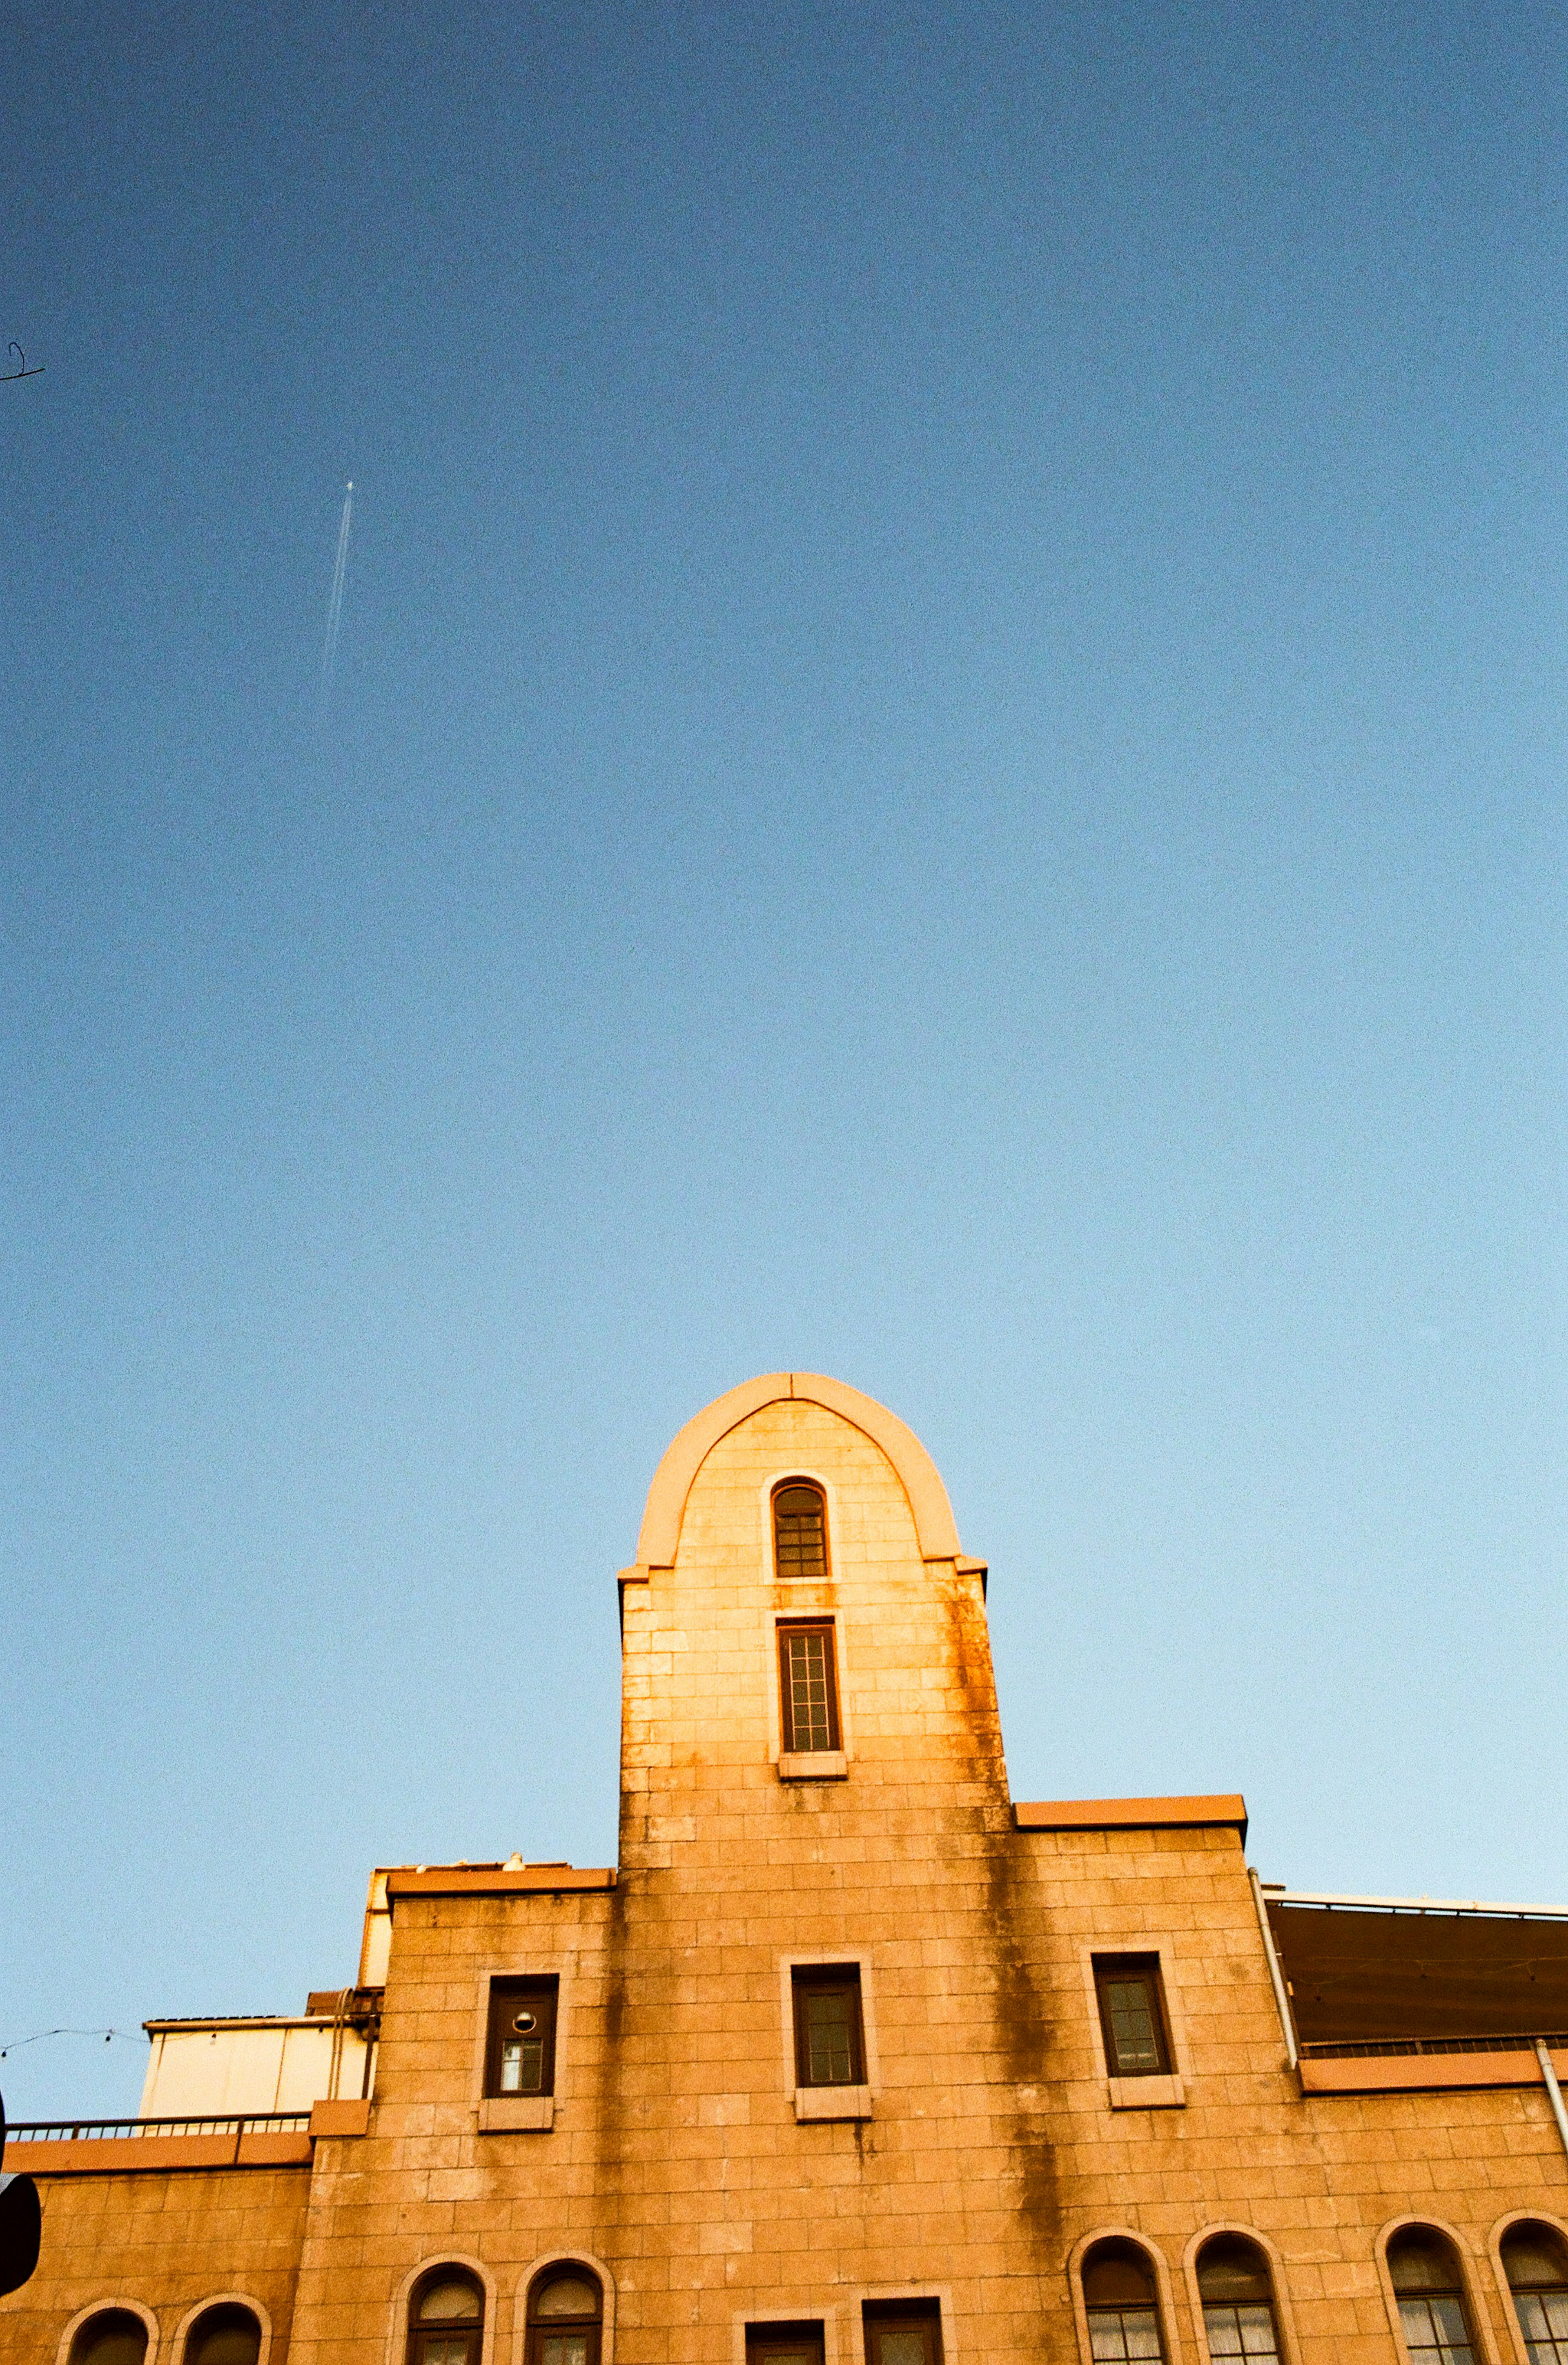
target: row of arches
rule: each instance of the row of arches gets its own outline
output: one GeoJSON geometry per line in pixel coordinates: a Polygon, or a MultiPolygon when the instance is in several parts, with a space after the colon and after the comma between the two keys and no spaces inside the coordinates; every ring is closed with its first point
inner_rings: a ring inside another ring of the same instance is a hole
{"type": "MultiPolygon", "coordinates": [[[[599,2365],[605,2297],[600,2278],[581,2260],[560,2260],[541,2269],[530,2279],[525,2303],[526,2339],[523,2365],[599,2365]]],[[[408,2300],[407,2365],[482,2365],[487,2296],[479,2278],[465,2266],[446,2263],[428,2269],[416,2280],[408,2300]]],[[[263,2319],[258,2308],[242,2299],[226,2296],[197,2310],[176,2341],[176,2365],[263,2365],[263,2319]]],[[[65,2351],[64,2365],[146,2365],[155,2320],[138,2305],[112,2304],[91,2311],[75,2326],[65,2351]]]]}
{"type": "MultiPolygon", "coordinates": [[[[1475,2307],[1458,2246],[1439,2226],[1407,2222],[1390,2234],[1382,2250],[1410,2365],[1479,2365],[1475,2307]]],[[[1134,2236],[1116,2235],[1092,2242],[1080,2263],[1081,2298],[1093,2365],[1122,2365],[1136,2359],[1162,2365],[1170,2354],[1154,2254],[1134,2236]]],[[[1284,2360],[1285,2352],[1271,2260],[1261,2245],[1239,2233],[1225,2232],[1205,2240],[1195,2256],[1195,2275],[1207,2356],[1217,2365],[1224,2359],[1284,2360]]],[[[1555,2225],[1523,2218],[1506,2226],[1498,2246],[1507,2288],[1531,2365],[1568,2365],[1568,2244],[1555,2225]]]]}

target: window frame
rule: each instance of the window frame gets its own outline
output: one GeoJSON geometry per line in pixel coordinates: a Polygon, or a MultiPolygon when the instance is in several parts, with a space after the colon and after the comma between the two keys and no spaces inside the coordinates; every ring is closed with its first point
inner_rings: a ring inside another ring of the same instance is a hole
{"type": "Polygon", "coordinates": [[[1261,2255],[1268,2271],[1276,2350],[1282,2365],[1296,2365],[1300,2353],[1282,2258],[1274,2243],[1254,2225],[1227,2220],[1208,2223],[1189,2239],[1182,2255],[1183,2275],[1187,2289],[1196,2355],[1208,2365],[1210,2359],[1204,2300],[1199,2282],[1199,2261],[1204,2251],[1219,2237],[1239,2238],[1261,2255]]]}
{"type": "MultiPolygon", "coordinates": [[[[1568,2254],[1568,2225],[1542,2209],[1529,2209],[1512,2212],[1493,2228],[1487,2246],[1498,2289],[1503,2316],[1518,2365],[1529,2365],[1528,2337],[1519,2320],[1516,2296],[1521,2287],[1515,2286],[1508,2276],[1504,2248],[1511,2235],[1537,2225],[1552,2234],[1568,2254]]],[[[1528,2295],[1551,2287],[1540,2285],[1522,2286],[1528,2295]]]]}
{"type": "Polygon", "coordinates": [[[234,2294],[203,2300],[182,2326],[178,2354],[181,2365],[198,2365],[193,2348],[209,2318],[218,2315],[230,2318],[242,2315],[248,2316],[255,2326],[257,2337],[254,2365],[261,2365],[267,2344],[266,2327],[259,2312],[248,2299],[234,2294]]]}
{"type": "Polygon", "coordinates": [[[929,2328],[932,2336],[930,2365],[944,2365],[943,2309],[940,2294],[913,2293],[906,2298],[898,2296],[862,2300],[860,2309],[861,2353],[865,2365],[876,2365],[872,2344],[873,2327],[881,2326],[890,2329],[929,2328]]]}
{"type": "Polygon", "coordinates": [[[796,2090],[812,2093],[849,2093],[868,2086],[863,1980],[858,1961],[792,1966],[790,1976],[796,2090]],[[817,2079],[810,2077],[810,2034],[804,2006],[812,1992],[844,1992],[853,1994],[854,2005],[851,2026],[852,2076],[845,2079],[817,2079]]]}
{"type": "MultiPolygon", "coordinates": [[[[142,2302],[125,2296],[98,2297],[81,2309],[68,2321],[61,2336],[55,2365],[73,2365],[76,2341],[95,2319],[104,2316],[129,2316],[140,2324],[146,2339],[140,2365],[154,2365],[161,2344],[161,2331],[157,2317],[142,2302]]],[[[202,2303],[183,2319],[182,2329],[201,2313],[207,2303],[202,2303]]],[[[264,2341],[270,2339],[270,2328],[263,2314],[264,2341]]]]}
{"type": "Polygon", "coordinates": [[[830,1613],[775,1619],[780,1756],[793,1760],[842,1758],[844,1751],[838,1682],[836,1619],[830,1613]],[[825,1676],[828,1741],[823,1746],[801,1748],[795,1732],[788,1648],[789,1638],[808,1633],[819,1633],[826,1636],[825,1676]]]}
{"type": "Polygon", "coordinates": [[[766,2365],[767,2352],[771,2344],[788,2345],[815,2339],[818,2365],[823,2365],[827,2356],[827,2327],[825,2318],[783,2317],[776,2319],[752,2319],[744,2324],[742,2338],[742,2365],[766,2365]]]}
{"type": "Polygon", "coordinates": [[[556,2092],[560,2021],[560,1975],[554,1972],[533,1973],[494,1973],[487,1979],[484,2063],[482,2098],[489,2102],[554,2101],[556,2092]],[[507,2003],[532,1998],[548,2001],[549,2023],[543,2080],[536,2090],[506,2090],[500,2084],[500,2053],[508,2033],[504,2023],[507,2003]]]}
{"type": "Polygon", "coordinates": [[[465,2365],[486,2365],[492,2297],[486,2278],[466,2259],[438,2259],[423,2265],[412,2278],[404,2295],[405,2339],[403,2351],[407,2365],[423,2365],[426,2341],[461,2332],[471,2343],[465,2365]],[[420,2294],[442,2280],[466,2281],[476,2290],[480,2304],[477,2319],[436,2319],[426,2325],[420,2321],[420,2294]]]}
{"type": "Polygon", "coordinates": [[[1113,2081],[1172,2078],[1178,2075],[1159,1950],[1097,1951],[1091,1954],[1090,1963],[1106,2073],[1113,2081]],[[1118,1976],[1137,1976],[1148,1981],[1158,2057],[1154,2066],[1124,2066],[1116,2055],[1107,1987],[1118,1976]]]}
{"type": "Polygon", "coordinates": [[[1447,2289],[1431,2293],[1400,2292],[1394,2282],[1390,2251],[1398,2246],[1401,2236],[1416,2233],[1436,2236],[1451,2254],[1457,2279],[1451,2292],[1459,2301],[1473,2365],[1491,2365],[1491,2346],[1482,2340],[1473,2289],[1473,2262],[1467,2259],[1465,2248],[1454,2229],[1439,2219],[1408,2214],[1383,2228],[1378,2236],[1376,2250],[1379,2272],[1398,2355],[1410,2365],[1435,2352],[1412,2349],[1406,2334],[1400,2299],[1450,2295],[1447,2289]]]}
{"type": "Polygon", "coordinates": [[[767,1554],[773,1584],[785,1589],[833,1583],[834,1566],[828,1488],[824,1481],[803,1472],[794,1472],[773,1480],[768,1486],[767,1508],[767,1554]],[[794,1486],[810,1488],[818,1497],[822,1505],[823,1565],[817,1572],[785,1575],[778,1564],[778,1500],[782,1493],[794,1486]]]}
{"type": "Polygon", "coordinates": [[[1081,2321],[1081,2340],[1085,2357],[1092,2360],[1096,2353],[1093,2345],[1093,2321],[1100,2314],[1123,2313],[1121,2306],[1092,2302],[1087,2292],[1087,2279],[1100,2253],[1114,2247],[1134,2250],[1148,2270],[1152,2293],[1151,2305],[1159,2348],[1159,2365],[1168,2365],[1171,2348],[1167,2330],[1168,2303],[1160,2264],[1145,2239],[1129,2232],[1103,2232],[1089,2236],[1077,2248],[1072,2266],[1078,2307],[1081,2321]]]}
{"type": "Polygon", "coordinates": [[[606,2281],[603,2271],[592,2262],[576,2256],[552,2256],[530,2270],[523,2284],[523,2335],[521,2365],[537,2365],[541,2341],[557,2328],[585,2329],[590,2332],[587,2365],[602,2365],[610,2311],[606,2281]],[[540,2319],[535,2313],[535,2296],[540,2288],[559,2277],[573,2274],[594,2282],[599,2292],[599,2309],[596,2317],[558,2317],[540,2319]]]}

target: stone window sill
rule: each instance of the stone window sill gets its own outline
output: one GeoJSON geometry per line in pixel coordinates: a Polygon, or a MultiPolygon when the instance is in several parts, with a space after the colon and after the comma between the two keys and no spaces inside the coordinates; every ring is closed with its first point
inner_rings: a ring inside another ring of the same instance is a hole
{"type": "Polygon", "coordinates": [[[478,2130],[482,2133],[524,2131],[547,2131],[553,2128],[555,2102],[554,2095],[486,2097],[479,2104],[478,2130]]]}
{"type": "Polygon", "coordinates": [[[873,2115],[870,2088],[867,2085],[796,2087],[795,2110],[798,2122],[855,2121],[869,2119],[873,2115]]]}
{"type": "Polygon", "coordinates": [[[1113,2110],[1172,2108],[1184,2106],[1185,2098],[1182,2079],[1177,2075],[1114,2077],[1108,2079],[1109,2103],[1113,2110]]]}
{"type": "Polygon", "coordinates": [[[780,1780],[838,1779],[846,1777],[848,1765],[843,1751],[818,1751],[806,1753],[781,1753],[778,1760],[778,1771],[780,1780]]]}

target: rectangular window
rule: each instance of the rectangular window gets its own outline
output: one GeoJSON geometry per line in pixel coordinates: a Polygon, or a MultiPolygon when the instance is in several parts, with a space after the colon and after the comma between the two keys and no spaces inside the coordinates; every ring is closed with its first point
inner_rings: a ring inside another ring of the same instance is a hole
{"type": "Polygon", "coordinates": [[[773,2324],[747,2326],[745,2350],[746,2365],[823,2365],[823,2335],[822,2323],[801,2323],[794,2324],[773,2324]]]}
{"type": "Polygon", "coordinates": [[[1279,2354],[1271,2306],[1261,2303],[1233,2304],[1209,2303],[1204,2309],[1205,2335],[1211,2359],[1218,2365],[1229,2358],[1272,2361],[1278,2365],[1279,2354]]]}
{"type": "Polygon", "coordinates": [[[941,2365],[940,2313],[938,2302],[934,2299],[863,2303],[866,2365],[941,2365]]]}
{"type": "Polygon", "coordinates": [[[1116,2078],[1170,2074],[1171,2063],[1161,1994],[1158,1956],[1095,1956],[1093,1967],[1108,2073],[1116,2078]]]}
{"type": "Polygon", "coordinates": [[[782,1747],[788,1754],[838,1751],[840,1746],[832,1620],[780,1624],[778,1628],[780,1669],[782,1747]]]}
{"type": "Polygon", "coordinates": [[[1400,2296],[1398,2303],[1402,2332],[1415,2365],[1473,2365],[1473,2354],[1462,2304],[1456,2295],[1400,2296]]]}
{"type": "Polygon", "coordinates": [[[852,1965],[801,1968],[792,1971],[797,2085],[802,2087],[859,2086],[865,2083],[859,1967],[852,1965]]]}
{"type": "Polygon", "coordinates": [[[558,1978],[498,1978],[491,1981],[485,2091],[490,2097],[545,2096],[554,2094],[558,1978]]]}

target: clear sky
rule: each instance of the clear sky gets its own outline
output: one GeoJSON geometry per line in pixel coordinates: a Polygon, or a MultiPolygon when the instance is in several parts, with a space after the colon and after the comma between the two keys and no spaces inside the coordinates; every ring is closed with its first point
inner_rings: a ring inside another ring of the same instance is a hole
{"type": "MultiPolygon", "coordinates": [[[[618,1692],[615,1587],[659,1453],[694,1409],[756,1371],[821,1369],[890,1404],[935,1455],[968,1550],[986,1554],[1011,1778],[1021,1798],[1243,1788],[1260,1870],[1301,1887],[1564,1900],[1564,756],[1568,749],[1568,21],[1548,6],[518,6],[205,7],[61,0],[12,24],[0,326],[46,374],[3,387],[0,1479],[6,1575],[1,2035],[285,2007],[353,1976],[364,1876],[375,1861],[614,1855],[618,1692]],[[334,678],[321,678],[341,505],[355,503],[334,678]]],[[[39,2043],[0,2067],[14,2117],[134,2109],[144,2044],[39,2043]]]]}

